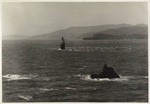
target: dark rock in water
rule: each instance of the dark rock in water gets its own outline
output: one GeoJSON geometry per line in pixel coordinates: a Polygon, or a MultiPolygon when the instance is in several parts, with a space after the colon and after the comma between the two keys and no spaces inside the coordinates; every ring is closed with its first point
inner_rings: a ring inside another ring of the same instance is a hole
{"type": "Polygon", "coordinates": [[[62,36],[60,47],[62,48],[60,49],[65,49],[65,41],[63,37],[62,36]]]}
{"type": "Polygon", "coordinates": [[[61,49],[65,49],[65,43],[62,43],[61,45],[61,49]]]}
{"type": "Polygon", "coordinates": [[[118,74],[115,72],[113,68],[109,67],[107,67],[106,63],[103,68],[103,72],[102,72],[99,74],[91,74],[91,76],[89,76],[93,79],[96,78],[110,78],[108,79],[115,78],[120,78],[118,74]]]}

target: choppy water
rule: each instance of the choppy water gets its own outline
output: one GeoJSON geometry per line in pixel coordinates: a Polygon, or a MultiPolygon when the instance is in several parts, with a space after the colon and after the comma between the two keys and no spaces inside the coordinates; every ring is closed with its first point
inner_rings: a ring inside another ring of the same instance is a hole
{"type": "Polygon", "coordinates": [[[3,85],[3,102],[54,102],[148,102],[148,57],[147,40],[104,40],[102,41],[67,41],[67,48],[64,52],[59,50],[59,41],[3,41],[2,59],[3,85]],[[120,75],[121,79],[90,79],[90,74],[99,73],[105,63],[114,68],[116,72],[120,75]]]}

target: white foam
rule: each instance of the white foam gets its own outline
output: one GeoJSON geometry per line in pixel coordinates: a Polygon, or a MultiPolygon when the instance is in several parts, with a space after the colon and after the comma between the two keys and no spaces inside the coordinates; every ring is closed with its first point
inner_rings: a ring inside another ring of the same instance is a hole
{"type": "Polygon", "coordinates": [[[7,81],[17,80],[28,79],[30,79],[36,77],[38,75],[26,75],[12,74],[7,74],[2,77],[7,79],[7,81]]]}
{"type": "Polygon", "coordinates": [[[83,66],[83,68],[87,68],[91,66],[83,66]]]}
{"type": "Polygon", "coordinates": [[[79,77],[80,77],[80,79],[88,81],[98,81],[96,82],[101,81],[125,81],[129,80],[129,77],[127,76],[123,77],[125,76],[120,76],[120,78],[108,79],[110,78],[98,78],[92,79],[91,80],[90,75],[83,75],[79,74],[74,76],[79,77]]]}
{"type": "Polygon", "coordinates": [[[28,100],[32,99],[34,97],[27,95],[28,96],[18,95],[19,97],[23,99],[28,100]]]}
{"type": "Polygon", "coordinates": [[[65,87],[65,89],[70,90],[76,90],[76,88],[69,87],[65,87]]]}
{"type": "Polygon", "coordinates": [[[136,77],[132,76],[124,76],[120,75],[119,74],[120,78],[125,79],[132,79],[136,77]]]}
{"type": "Polygon", "coordinates": [[[59,89],[49,88],[51,89],[45,88],[41,88],[38,90],[45,91],[50,91],[57,90],[59,89]]]}
{"type": "Polygon", "coordinates": [[[60,48],[57,50],[61,50],[61,48],[60,48]]]}
{"type": "Polygon", "coordinates": [[[52,78],[46,77],[42,77],[38,79],[41,80],[41,79],[45,81],[48,81],[52,78]]]}
{"type": "Polygon", "coordinates": [[[148,79],[148,76],[144,76],[144,78],[148,79]]]}
{"type": "Polygon", "coordinates": [[[120,78],[115,78],[111,79],[107,78],[98,78],[92,79],[91,80],[90,75],[83,75],[79,74],[74,76],[79,77],[80,77],[80,79],[88,81],[119,81],[117,82],[121,81],[119,82],[123,81],[127,81],[131,79],[135,79],[136,77],[136,79],[143,78],[148,78],[148,76],[124,76],[120,75],[119,74],[120,78]]]}
{"type": "Polygon", "coordinates": [[[149,77],[147,76],[124,76],[120,75],[120,78],[124,78],[133,79],[142,79],[140,78],[144,79],[142,78],[146,79],[149,77]]]}
{"type": "Polygon", "coordinates": [[[75,75],[73,76],[80,77],[83,75],[79,74],[77,75],[75,75]]]}
{"type": "Polygon", "coordinates": [[[85,68],[79,68],[79,70],[83,70],[85,68]]]}

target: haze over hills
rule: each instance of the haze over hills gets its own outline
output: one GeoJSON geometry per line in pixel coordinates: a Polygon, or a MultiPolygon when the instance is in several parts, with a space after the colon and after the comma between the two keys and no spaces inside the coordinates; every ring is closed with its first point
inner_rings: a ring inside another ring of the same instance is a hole
{"type": "Polygon", "coordinates": [[[147,29],[148,31],[147,26],[142,26],[136,25],[138,26],[128,27],[122,27],[115,29],[110,29],[100,32],[101,33],[113,35],[121,35],[134,34],[147,34],[148,33],[147,29]]]}
{"type": "Polygon", "coordinates": [[[134,25],[136,26],[126,27],[122,27],[115,29],[110,29],[103,31],[91,34],[92,36],[90,37],[86,37],[82,39],[87,40],[91,40],[106,39],[143,39],[148,38],[148,26],[146,25],[134,25]]]}
{"type": "Polygon", "coordinates": [[[83,39],[81,38],[92,36],[93,34],[94,33],[102,31],[109,29],[116,29],[122,27],[130,27],[133,25],[125,24],[107,24],[109,25],[94,26],[85,26],[87,27],[76,26],[61,30],[56,31],[51,33],[43,34],[31,37],[33,38],[31,39],[60,39],[62,36],[66,38],[64,39],[83,39]]]}
{"type": "Polygon", "coordinates": [[[106,24],[108,25],[94,26],[84,26],[86,27],[76,26],[60,30],[45,34],[42,34],[34,36],[29,37],[27,36],[17,35],[7,36],[3,36],[3,40],[19,40],[23,39],[38,40],[57,40],[61,39],[62,35],[65,39],[71,40],[78,39],[90,40],[89,39],[95,40],[100,39],[117,39],[130,38],[128,37],[140,39],[145,38],[147,38],[148,30],[148,26],[144,24],[133,25],[127,24],[106,24]]]}

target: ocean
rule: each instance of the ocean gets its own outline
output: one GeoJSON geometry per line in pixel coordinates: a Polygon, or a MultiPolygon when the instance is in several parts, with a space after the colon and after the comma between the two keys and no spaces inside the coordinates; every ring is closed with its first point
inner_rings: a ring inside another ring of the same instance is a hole
{"type": "Polygon", "coordinates": [[[5,102],[148,102],[148,40],[140,39],[133,39],[131,40],[75,40],[66,40],[66,50],[59,50],[60,39],[56,41],[48,40],[3,40],[2,43],[2,101],[5,102]],[[119,74],[120,78],[112,79],[91,79],[90,76],[92,74],[96,74],[102,71],[104,63],[113,68],[119,74]]]}

